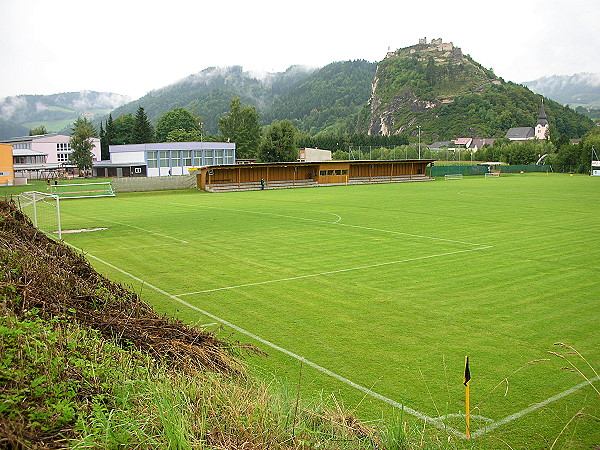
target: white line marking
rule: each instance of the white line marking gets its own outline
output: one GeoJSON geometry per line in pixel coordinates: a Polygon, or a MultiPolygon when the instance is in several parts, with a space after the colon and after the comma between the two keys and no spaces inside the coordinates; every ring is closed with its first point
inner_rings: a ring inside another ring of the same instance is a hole
{"type": "Polygon", "coordinates": [[[334,213],[328,212],[326,213],[329,214],[330,214],[335,216],[339,218],[334,222],[331,222],[331,224],[335,224],[339,223],[342,219],[343,218],[339,215],[334,213]]]}
{"type": "Polygon", "coordinates": [[[164,247],[176,245],[180,245],[175,242],[172,243],[166,243],[150,245],[139,246],[131,247],[120,247],[100,249],[93,250],[97,253],[99,252],[102,253],[109,253],[117,251],[118,252],[125,250],[140,250],[148,248],[164,247]]]}
{"type": "MultiPolygon", "coordinates": [[[[271,213],[195,205],[177,204],[181,206],[190,206],[275,216],[342,226],[414,237],[477,246],[481,248],[445,253],[377,264],[282,279],[219,288],[175,295],[169,293],[87,252],[88,256],[172,299],[268,346],[300,361],[329,376],[369,395],[406,412],[422,420],[466,440],[466,435],[452,427],[446,425],[442,422],[446,417],[462,416],[454,414],[433,418],[373,391],[333,372],[229,322],[214,315],[179,298],[183,296],[271,283],[280,282],[363,269],[450,255],[491,248],[492,246],[487,245],[414,234],[340,223],[341,216],[331,213],[339,218],[336,222],[330,222],[314,219],[271,213]]],[[[600,380],[600,377],[595,377],[532,406],[495,422],[491,419],[481,416],[471,416],[492,423],[471,433],[471,438],[474,439],[523,416],[571,394],[595,382],[600,380]]],[[[137,229],[184,243],[189,242],[124,223],[102,219],[106,221],[137,229]]],[[[65,242],[69,246],[83,253],[81,249],[65,242]]],[[[201,326],[209,326],[217,324],[212,323],[201,326]]]]}
{"type": "Polygon", "coordinates": [[[467,242],[429,236],[413,234],[401,232],[387,230],[369,227],[354,225],[340,223],[336,225],[342,226],[362,229],[381,232],[388,233],[396,234],[406,236],[432,240],[443,241],[452,243],[456,243],[473,246],[485,246],[485,248],[492,248],[489,245],[467,242]]]}
{"type": "Polygon", "coordinates": [[[520,418],[525,415],[546,406],[551,403],[571,394],[599,380],[600,380],[599,376],[583,382],[578,385],[571,388],[532,406],[504,418],[489,425],[487,425],[471,434],[472,439],[487,433],[501,426],[520,418]]]}
{"type": "Polygon", "coordinates": [[[476,251],[491,248],[491,246],[463,250],[443,253],[418,257],[394,261],[341,269],[317,273],[285,278],[243,284],[191,292],[173,295],[175,297],[179,297],[213,292],[225,290],[229,290],[253,286],[275,283],[302,279],[334,274],[366,269],[414,261],[422,260],[439,257],[476,251]]]}
{"type": "MultiPolygon", "coordinates": [[[[436,417],[435,420],[443,421],[449,418],[461,418],[465,419],[466,417],[464,413],[459,413],[461,414],[447,414],[443,416],[436,417]]],[[[489,423],[494,423],[494,420],[490,418],[483,416],[471,414],[470,416],[471,418],[480,420],[485,421],[489,423]]]]}
{"type": "Polygon", "coordinates": [[[237,209],[216,207],[201,205],[194,205],[178,203],[171,203],[171,204],[180,206],[213,209],[237,212],[242,212],[252,214],[267,215],[306,221],[310,221],[320,223],[347,227],[394,234],[412,237],[435,240],[474,246],[486,246],[486,248],[491,248],[485,244],[481,244],[449,239],[428,236],[381,229],[370,227],[340,223],[339,220],[335,222],[331,222],[317,219],[308,218],[265,212],[237,209]]]}
{"type": "Polygon", "coordinates": [[[106,230],[109,229],[105,227],[102,227],[98,228],[88,228],[80,229],[66,230],[62,230],[61,233],[66,234],[78,233],[89,232],[106,230]]]}
{"type": "Polygon", "coordinates": [[[183,240],[174,237],[146,229],[132,225],[107,219],[106,218],[92,217],[93,218],[120,225],[132,228],[152,234],[177,241],[183,243],[187,244],[190,242],[183,240]]]}
{"type": "MultiPolygon", "coordinates": [[[[446,431],[456,436],[466,440],[466,434],[446,425],[438,418],[433,418],[409,407],[386,397],[335,373],[275,344],[212,314],[185,301],[157,287],[126,271],[91,254],[87,253],[86,255],[111,268],[137,281],[191,309],[196,311],[268,346],[300,361],[329,376],[388,404],[404,411],[438,428],[446,431]]],[[[473,439],[485,434],[492,430],[519,418],[581,389],[599,380],[599,376],[576,386],[521,411],[506,417],[471,433],[471,438],[473,439]]],[[[84,251],[66,242],[64,243],[82,253],[84,251]]],[[[481,418],[485,421],[490,419],[481,418]]]]}
{"type": "Polygon", "coordinates": [[[214,323],[209,323],[201,325],[198,326],[202,328],[203,328],[216,325],[219,323],[217,322],[212,322],[214,323]]]}
{"type": "MultiPolygon", "coordinates": [[[[440,429],[445,430],[461,438],[466,439],[466,435],[436,419],[428,416],[407,406],[388,398],[352,381],[275,344],[260,337],[248,331],[214,315],[179,298],[157,287],[126,271],[87,252],[87,256],[145,285],[159,293],[172,299],[187,307],[200,313],[251,338],[302,362],[329,376],[388,404],[404,411],[440,429]]],[[[70,244],[66,243],[69,246],[83,253],[82,250],[70,244]]]]}

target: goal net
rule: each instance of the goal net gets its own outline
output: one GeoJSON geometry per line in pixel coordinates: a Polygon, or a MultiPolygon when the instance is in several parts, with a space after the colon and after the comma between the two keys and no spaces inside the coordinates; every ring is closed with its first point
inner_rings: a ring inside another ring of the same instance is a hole
{"type": "Polygon", "coordinates": [[[66,184],[58,185],[50,185],[50,193],[58,196],[61,198],[84,198],[97,197],[116,196],[110,182],[100,182],[98,183],[66,184]]]}
{"type": "Polygon", "coordinates": [[[445,180],[462,180],[463,178],[463,174],[446,174],[445,176],[445,180]]]}
{"type": "Polygon", "coordinates": [[[489,173],[485,173],[485,178],[496,178],[500,176],[500,173],[496,172],[491,172],[489,173]]]}
{"type": "Polygon", "coordinates": [[[62,235],[60,215],[60,199],[57,195],[33,191],[21,193],[17,197],[17,203],[22,212],[29,216],[35,227],[52,237],[58,237],[59,240],[62,239],[62,235]]]}

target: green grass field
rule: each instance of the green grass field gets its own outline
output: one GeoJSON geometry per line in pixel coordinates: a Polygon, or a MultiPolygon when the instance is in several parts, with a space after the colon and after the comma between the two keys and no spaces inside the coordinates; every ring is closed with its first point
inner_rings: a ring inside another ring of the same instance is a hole
{"type": "Polygon", "coordinates": [[[66,242],[85,251],[97,270],[139,292],[156,310],[211,329],[226,324],[220,334],[257,345],[271,355],[247,360],[260,376],[282,379],[284,388],[295,391],[299,382],[304,398],[333,394],[364,421],[402,417],[412,430],[425,430],[423,439],[450,446],[469,447],[465,439],[463,370],[465,355],[470,356],[473,446],[484,448],[587,448],[600,444],[600,384],[579,386],[600,372],[600,276],[600,178],[554,174],[520,174],[493,179],[467,177],[462,180],[210,194],[193,191],[122,194],[108,198],[61,201],[63,230],[106,227],[98,231],[63,234],[66,242]],[[574,347],[580,354],[572,353],[558,342],[574,347]]]}

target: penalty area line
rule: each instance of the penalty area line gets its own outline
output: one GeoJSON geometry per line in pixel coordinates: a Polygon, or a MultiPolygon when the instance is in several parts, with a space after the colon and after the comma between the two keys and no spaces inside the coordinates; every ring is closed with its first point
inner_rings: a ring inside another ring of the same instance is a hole
{"type": "MultiPolygon", "coordinates": [[[[309,360],[271,342],[226,320],[214,315],[179,298],[108,262],[87,252],[85,255],[123,274],[165,296],[222,324],[263,344],[300,361],[325,374],[366,394],[404,411],[440,429],[448,432],[463,439],[466,439],[466,435],[452,427],[446,425],[442,422],[423,413],[386,397],[329,370],[309,360]]],[[[66,243],[69,246],[83,253],[82,250],[70,244],[66,243]]]]}
{"type": "Polygon", "coordinates": [[[188,244],[190,242],[180,239],[164,234],[149,230],[143,228],[128,224],[120,222],[110,220],[105,218],[101,218],[95,217],[96,219],[101,220],[115,224],[128,227],[142,231],[151,234],[176,241],[181,243],[188,244]]]}
{"type": "Polygon", "coordinates": [[[405,259],[355,267],[310,274],[284,278],[237,285],[204,290],[185,293],[174,295],[174,297],[180,297],[215,292],[225,290],[231,290],[246,287],[262,285],[296,280],[316,277],[334,274],[373,268],[389,265],[397,264],[440,257],[470,252],[492,248],[492,246],[484,246],[486,247],[481,247],[437,254],[405,259]]]}
{"type": "Polygon", "coordinates": [[[398,231],[388,230],[371,227],[341,223],[342,218],[337,214],[329,212],[315,211],[337,216],[339,218],[334,222],[326,221],[318,219],[287,215],[268,212],[255,211],[240,209],[226,208],[203,205],[194,205],[178,203],[171,203],[174,205],[199,208],[212,209],[227,211],[239,212],[251,214],[264,215],[314,222],[329,225],[333,225],[345,227],[398,235],[403,236],[447,242],[456,243],[472,246],[479,246],[489,248],[489,246],[482,244],[444,238],[407,233],[398,231]]]}
{"type": "MultiPolygon", "coordinates": [[[[370,396],[408,413],[423,421],[458,437],[467,440],[466,434],[443,423],[440,417],[434,418],[384,396],[331,371],[307,359],[277,345],[226,320],[214,315],[179,298],[175,295],[171,294],[120,268],[89,253],[85,253],[79,248],[67,242],[62,241],[68,246],[105,265],[147,286],[157,292],[224,325],[229,327],[278,351],[300,361],[329,376],[370,396]]],[[[536,404],[530,407],[508,416],[503,419],[493,422],[471,433],[471,440],[482,436],[497,428],[520,418],[536,410],[544,407],[600,380],[600,375],[536,404]]],[[[478,249],[466,250],[473,251],[478,249]]]]}

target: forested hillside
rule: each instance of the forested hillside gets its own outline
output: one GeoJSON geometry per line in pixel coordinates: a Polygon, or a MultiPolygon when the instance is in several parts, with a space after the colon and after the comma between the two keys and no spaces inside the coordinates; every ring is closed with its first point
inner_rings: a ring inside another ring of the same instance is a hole
{"type": "Polygon", "coordinates": [[[299,129],[315,134],[326,129],[350,131],[354,128],[354,120],[359,110],[369,97],[371,83],[375,69],[375,64],[364,61],[334,62],[321,69],[310,69],[294,65],[284,72],[258,75],[244,70],[238,66],[226,68],[209,68],[164,88],[153,91],[141,98],[113,111],[113,119],[122,114],[134,114],[139,105],[143,107],[151,121],[155,123],[161,115],[177,107],[184,107],[203,119],[205,131],[210,134],[218,134],[218,119],[228,112],[232,97],[239,97],[242,103],[256,107],[265,125],[277,120],[291,119],[299,129]]]}
{"type": "Polygon", "coordinates": [[[350,133],[354,131],[358,113],[364,104],[368,101],[371,91],[371,85],[375,71],[376,65],[363,60],[332,63],[319,70],[275,100],[273,107],[264,111],[264,117],[268,123],[274,120],[281,120],[290,119],[300,129],[312,135],[322,132],[333,134],[350,133]]]}
{"type": "Polygon", "coordinates": [[[9,139],[13,137],[27,135],[29,131],[29,129],[25,127],[0,119],[0,140],[9,139]]]}
{"type": "Polygon", "coordinates": [[[143,97],[119,108],[112,112],[114,119],[123,114],[134,114],[139,106],[143,107],[151,122],[156,123],[163,114],[178,107],[186,108],[202,118],[205,132],[215,135],[218,131],[218,119],[228,112],[232,97],[239,97],[243,103],[254,106],[261,112],[271,107],[275,98],[306,78],[315,70],[297,66],[291,67],[283,73],[263,74],[256,74],[245,71],[239,66],[223,68],[210,67],[163,88],[152,91],[143,97]]]}
{"type": "MultiPolygon", "coordinates": [[[[433,140],[453,139],[460,136],[473,137],[498,138],[504,137],[510,127],[533,127],[536,123],[540,108],[541,97],[519,85],[511,83],[487,86],[480,94],[469,94],[456,97],[453,102],[438,105],[429,117],[422,117],[422,133],[426,136],[431,136],[433,140]]],[[[578,114],[573,110],[549,99],[545,99],[544,103],[549,122],[553,125],[559,134],[572,138],[577,138],[589,131],[593,124],[590,120],[578,114]]]]}
{"type": "Polygon", "coordinates": [[[47,95],[23,95],[7,97],[0,100],[0,138],[6,139],[12,137],[26,135],[29,130],[42,125],[50,132],[59,132],[67,129],[79,117],[83,115],[90,117],[101,117],[118,107],[130,101],[129,97],[112,93],[88,91],[81,91],[47,95]]]}

